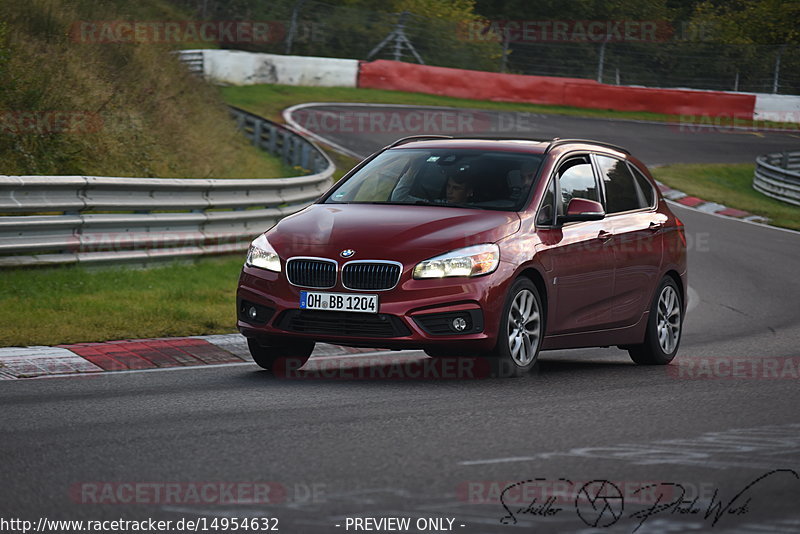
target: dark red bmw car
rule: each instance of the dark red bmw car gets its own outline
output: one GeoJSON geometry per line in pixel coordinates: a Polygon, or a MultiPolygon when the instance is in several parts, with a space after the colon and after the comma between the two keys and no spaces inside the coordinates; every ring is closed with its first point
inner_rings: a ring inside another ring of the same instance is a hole
{"type": "Polygon", "coordinates": [[[645,166],[622,148],[595,141],[559,139],[550,141],[446,138],[427,136],[402,139],[364,160],[314,204],[280,222],[252,243],[240,278],[237,296],[239,330],[247,337],[253,359],[268,370],[282,357],[308,359],[316,342],[377,348],[422,349],[431,356],[488,356],[499,375],[522,375],[534,367],[540,350],[618,345],[640,364],[668,364],[678,351],[686,300],[686,245],[683,225],[669,209],[645,166]]]}

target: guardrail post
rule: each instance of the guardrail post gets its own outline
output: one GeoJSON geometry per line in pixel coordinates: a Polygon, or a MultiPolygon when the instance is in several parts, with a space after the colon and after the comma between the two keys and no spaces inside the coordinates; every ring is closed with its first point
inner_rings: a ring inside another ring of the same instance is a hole
{"type": "Polygon", "coordinates": [[[781,45],[777,52],[774,70],[773,84],[772,93],[777,94],[779,90],[779,81],[780,75],[781,57],[783,52],[786,47],[786,44],[781,45]]]}
{"type": "Polygon", "coordinates": [[[301,165],[301,155],[300,144],[295,137],[292,144],[292,165],[293,167],[301,165]]]}
{"type": "Polygon", "coordinates": [[[270,134],[270,124],[264,121],[260,121],[260,131],[258,147],[260,149],[266,151],[268,145],[270,134]]]}
{"type": "Polygon", "coordinates": [[[291,155],[291,138],[287,131],[282,131],[282,157],[284,162],[288,165],[292,166],[291,155]]]}
{"type": "Polygon", "coordinates": [[[311,146],[307,144],[303,144],[301,147],[301,156],[300,165],[305,169],[309,169],[309,159],[311,150],[311,146]]]}
{"type": "Polygon", "coordinates": [[[260,147],[261,135],[261,131],[262,125],[261,121],[254,121],[253,133],[253,137],[252,142],[256,147],[260,147]]]}
{"type": "Polygon", "coordinates": [[[277,128],[272,125],[268,123],[268,133],[269,133],[267,149],[269,153],[274,155],[276,152],[277,132],[277,128]]]}
{"type": "Polygon", "coordinates": [[[780,164],[781,168],[786,169],[790,168],[789,167],[789,155],[788,151],[785,151],[781,153],[781,159],[780,164]]]}

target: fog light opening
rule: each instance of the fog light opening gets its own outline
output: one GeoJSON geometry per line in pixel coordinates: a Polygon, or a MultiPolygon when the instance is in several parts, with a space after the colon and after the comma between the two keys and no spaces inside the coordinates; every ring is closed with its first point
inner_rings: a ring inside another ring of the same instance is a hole
{"type": "Polygon", "coordinates": [[[462,332],[468,328],[468,324],[465,318],[459,316],[454,318],[451,323],[451,326],[455,332],[462,332]]]}
{"type": "Polygon", "coordinates": [[[255,303],[243,300],[238,303],[237,318],[241,321],[253,324],[264,324],[271,318],[274,313],[274,309],[255,303]]]}

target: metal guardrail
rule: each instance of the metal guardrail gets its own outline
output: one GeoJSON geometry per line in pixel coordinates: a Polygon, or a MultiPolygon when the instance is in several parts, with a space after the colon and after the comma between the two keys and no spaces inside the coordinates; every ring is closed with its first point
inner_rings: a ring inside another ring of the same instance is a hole
{"type": "Polygon", "coordinates": [[[190,73],[201,76],[204,76],[204,55],[202,50],[193,51],[191,50],[182,50],[176,52],[180,61],[186,66],[190,73]]]}
{"type": "Polygon", "coordinates": [[[757,157],[753,185],[754,189],[766,195],[788,203],[800,206],[800,151],[767,154],[757,157]]]}
{"type": "Polygon", "coordinates": [[[330,159],[310,141],[290,129],[236,108],[230,110],[245,135],[256,146],[282,158],[285,163],[313,171],[310,175],[287,178],[259,179],[179,179],[70,176],[0,176],[0,267],[17,267],[56,264],[110,262],[147,262],[163,259],[173,259],[246,250],[251,240],[285,216],[298,211],[317,198],[330,186],[335,167],[330,159]]]}

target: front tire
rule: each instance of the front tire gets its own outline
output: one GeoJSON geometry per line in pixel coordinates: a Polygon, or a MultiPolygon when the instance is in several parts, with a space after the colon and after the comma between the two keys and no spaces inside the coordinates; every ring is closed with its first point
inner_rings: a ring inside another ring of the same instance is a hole
{"type": "Polygon", "coordinates": [[[683,311],[683,304],[680,292],[676,283],[671,277],[667,276],[660,283],[650,310],[645,339],[642,344],[628,347],[629,355],[634,362],[641,365],[665,365],[670,363],[677,354],[682,331],[683,311]]]}
{"type": "Polygon", "coordinates": [[[297,369],[306,363],[314,349],[315,345],[314,341],[298,340],[288,340],[270,341],[263,345],[253,338],[248,338],[248,348],[253,359],[257,365],[266,370],[274,371],[277,366],[283,364],[290,359],[294,360],[291,367],[297,369]]]}
{"type": "Polygon", "coordinates": [[[544,334],[544,317],[539,293],[535,285],[528,278],[519,278],[511,285],[502,316],[497,342],[493,354],[494,375],[498,377],[519,377],[530,373],[535,367],[538,361],[538,356],[544,334]]]}
{"type": "Polygon", "coordinates": [[[424,349],[424,351],[429,357],[437,359],[443,359],[455,357],[456,353],[444,350],[438,349],[424,349]]]}

